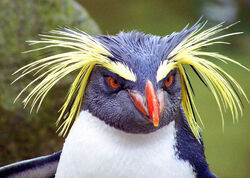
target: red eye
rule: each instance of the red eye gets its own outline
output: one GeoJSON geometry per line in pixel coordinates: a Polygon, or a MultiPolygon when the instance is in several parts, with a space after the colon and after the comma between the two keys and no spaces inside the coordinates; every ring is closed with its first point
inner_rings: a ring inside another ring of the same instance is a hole
{"type": "Polygon", "coordinates": [[[172,85],[174,77],[173,75],[170,75],[165,82],[165,86],[168,87],[172,85]]]}
{"type": "Polygon", "coordinates": [[[111,87],[115,89],[117,89],[120,85],[116,79],[112,77],[106,77],[107,82],[109,85],[111,87]]]}

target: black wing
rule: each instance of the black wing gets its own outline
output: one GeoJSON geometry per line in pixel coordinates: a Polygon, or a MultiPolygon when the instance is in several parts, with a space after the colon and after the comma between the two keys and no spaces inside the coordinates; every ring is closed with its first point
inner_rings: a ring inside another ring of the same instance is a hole
{"type": "Polygon", "coordinates": [[[186,117],[182,108],[181,107],[180,114],[180,118],[176,120],[176,126],[177,130],[176,135],[177,143],[175,147],[177,150],[177,154],[179,158],[189,162],[192,166],[194,169],[197,178],[217,178],[217,176],[210,171],[209,166],[207,162],[205,157],[203,141],[200,138],[200,144],[193,134],[187,122],[186,117]]]}
{"type": "Polygon", "coordinates": [[[9,177],[28,178],[26,177],[33,178],[47,178],[54,177],[57,168],[61,153],[61,151],[46,156],[42,156],[37,158],[26,160],[11,164],[6,166],[0,167],[0,177],[2,178],[9,177]]]}

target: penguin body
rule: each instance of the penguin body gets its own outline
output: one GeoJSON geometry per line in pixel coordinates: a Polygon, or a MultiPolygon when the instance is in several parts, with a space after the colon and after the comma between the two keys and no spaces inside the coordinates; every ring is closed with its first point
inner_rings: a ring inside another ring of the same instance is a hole
{"type": "Polygon", "coordinates": [[[79,117],[72,128],[64,144],[59,164],[57,170],[56,177],[80,177],[81,175],[84,177],[104,177],[102,178],[115,177],[123,178],[132,177],[142,178],[153,177],[161,178],[168,177],[183,177],[188,178],[195,177],[196,174],[191,164],[186,160],[180,159],[177,153],[176,146],[176,136],[175,121],[172,121],[168,126],[154,132],[146,134],[132,134],[121,131],[107,125],[87,111],[82,111],[79,117]]]}

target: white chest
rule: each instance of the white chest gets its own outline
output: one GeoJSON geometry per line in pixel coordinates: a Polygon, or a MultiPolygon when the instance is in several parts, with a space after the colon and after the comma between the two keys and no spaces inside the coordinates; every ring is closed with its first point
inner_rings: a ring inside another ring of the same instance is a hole
{"type": "Polygon", "coordinates": [[[103,178],[108,178],[112,177],[121,178],[126,178],[130,177],[143,178],[184,177],[195,177],[192,166],[187,162],[177,159],[173,145],[175,145],[175,136],[174,121],[167,126],[153,133],[147,134],[128,134],[108,126],[103,122],[86,111],[82,111],[65,142],[56,175],[56,177],[80,177],[103,178]]]}

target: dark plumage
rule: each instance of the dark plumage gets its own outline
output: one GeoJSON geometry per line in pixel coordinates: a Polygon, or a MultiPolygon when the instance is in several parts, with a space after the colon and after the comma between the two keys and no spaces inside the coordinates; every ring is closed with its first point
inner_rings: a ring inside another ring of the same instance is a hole
{"type": "Polygon", "coordinates": [[[27,177],[38,177],[36,176],[43,177],[54,177],[58,163],[61,153],[61,151],[58,152],[47,156],[45,156],[39,157],[34,159],[23,161],[5,166],[0,168],[0,176],[1,178],[10,177],[20,177],[18,178],[27,177]]]}

